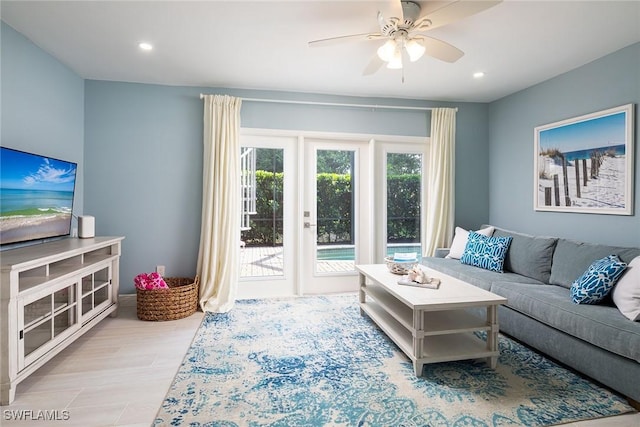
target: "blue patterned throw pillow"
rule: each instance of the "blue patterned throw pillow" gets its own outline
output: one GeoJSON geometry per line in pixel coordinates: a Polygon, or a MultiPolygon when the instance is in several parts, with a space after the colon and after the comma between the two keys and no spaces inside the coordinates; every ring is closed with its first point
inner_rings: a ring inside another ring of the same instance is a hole
{"type": "Polygon", "coordinates": [[[502,273],[506,254],[513,237],[487,237],[472,231],[469,234],[467,243],[464,251],[460,259],[461,263],[470,265],[493,271],[502,273]]]}
{"type": "Polygon", "coordinates": [[[611,255],[604,258],[594,261],[583,274],[583,275],[572,283],[571,290],[572,301],[577,304],[596,304],[600,302],[607,296],[623,273],[627,266],[617,255],[611,255]]]}

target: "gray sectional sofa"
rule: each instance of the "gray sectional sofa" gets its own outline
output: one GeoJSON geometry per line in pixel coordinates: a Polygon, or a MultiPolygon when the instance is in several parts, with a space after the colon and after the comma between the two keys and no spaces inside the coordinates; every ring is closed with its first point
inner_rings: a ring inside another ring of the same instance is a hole
{"type": "Polygon", "coordinates": [[[640,248],[626,248],[592,244],[560,238],[533,236],[497,228],[492,236],[509,236],[513,238],[505,259],[504,272],[498,273],[463,264],[457,259],[444,258],[445,252],[440,251],[436,256],[423,258],[422,264],[507,298],[509,302],[499,310],[500,329],[507,334],[620,393],[636,401],[640,401],[640,322],[634,322],[623,316],[614,304],[588,305],[579,305],[572,302],[570,295],[571,284],[596,260],[615,253],[627,263],[640,254],[640,248]]]}

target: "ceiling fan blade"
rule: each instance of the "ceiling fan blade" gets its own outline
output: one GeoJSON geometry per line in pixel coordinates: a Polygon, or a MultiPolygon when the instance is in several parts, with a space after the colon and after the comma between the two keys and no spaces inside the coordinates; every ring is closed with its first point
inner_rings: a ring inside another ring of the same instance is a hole
{"type": "Polygon", "coordinates": [[[441,40],[426,36],[420,37],[420,38],[425,48],[425,53],[430,56],[443,61],[451,63],[455,62],[461,58],[464,54],[464,52],[452,45],[441,40]]]}
{"type": "Polygon", "coordinates": [[[381,68],[384,63],[384,61],[379,58],[377,54],[374,54],[374,55],[371,60],[368,64],[363,71],[363,76],[366,76],[371,75],[375,73],[381,68]]]}
{"type": "Polygon", "coordinates": [[[456,0],[434,10],[417,20],[413,26],[420,31],[425,31],[434,29],[451,23],[469,16],[476,14],[494,6],[502,2],[502,0],[484,0],[474,1],[456,0]]]}
{"type": "Polygon", "coordinates": [[[318,47],[330,45],[346,41],[357,40],[357,39],[364,40],[376,40],[383,37],[383,35],[378,33],[363,33],[361,34],[357,34],[341,36],[323,39],[315,40],[308,42],[309,47],[318,47]]]}
{"type": "Polygon", "coordinates": [[[386,22],[382,13],[380,12],[382,11],[378,11],[377,15],[377,19],[379,27],[382,33],[384,31],[384,27],[386,23],[386,22]]]}

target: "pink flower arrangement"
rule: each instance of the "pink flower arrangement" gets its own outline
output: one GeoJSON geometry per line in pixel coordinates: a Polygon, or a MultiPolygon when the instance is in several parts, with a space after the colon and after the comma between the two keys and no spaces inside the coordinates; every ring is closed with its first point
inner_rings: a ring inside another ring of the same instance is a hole
{"type": "Polygon", "coordinates": [[[151,273],[143,273],[138,275],[134,278],[134,282],[137,289],[144,290],[166,289],[170,288],[159,274],[155,272],[151,273]]]}

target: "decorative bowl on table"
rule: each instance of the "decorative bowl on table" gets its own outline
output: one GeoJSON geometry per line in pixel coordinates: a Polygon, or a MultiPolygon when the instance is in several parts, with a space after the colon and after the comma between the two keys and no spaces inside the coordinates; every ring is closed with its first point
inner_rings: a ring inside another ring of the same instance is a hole
{"type": "Polygon", "coordinates": [[[418,265],[418,260],[407,260],[409,261],[401,260],[394,260],[394,257],[387,256],[385,258],[385,262],[390,272],[394,274],[401,275],[405,275],[413,268],[418,265]]]}

